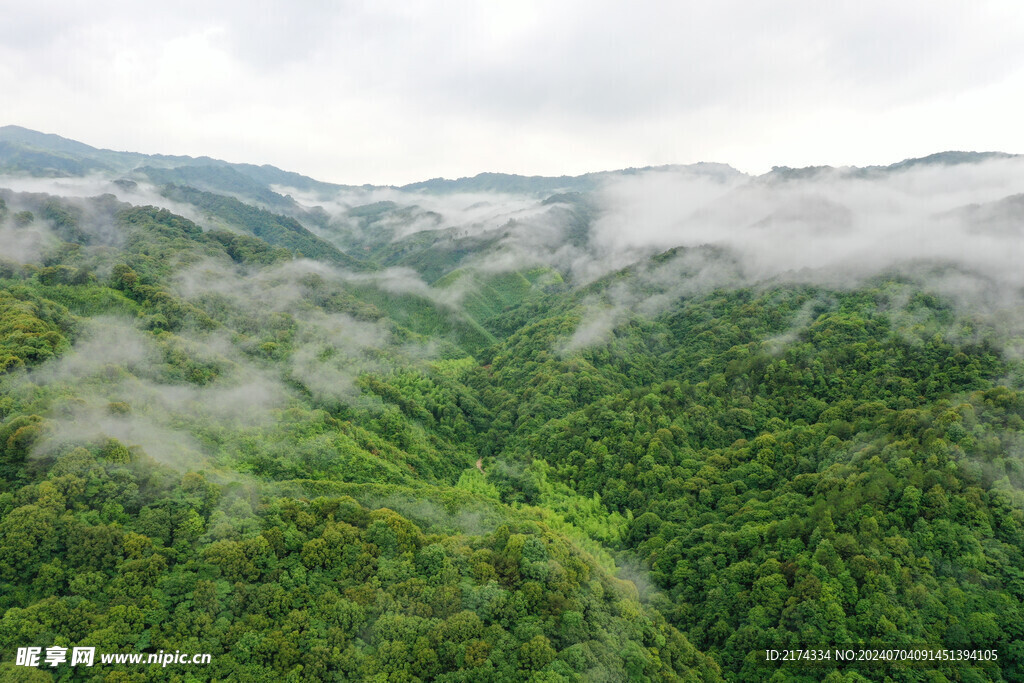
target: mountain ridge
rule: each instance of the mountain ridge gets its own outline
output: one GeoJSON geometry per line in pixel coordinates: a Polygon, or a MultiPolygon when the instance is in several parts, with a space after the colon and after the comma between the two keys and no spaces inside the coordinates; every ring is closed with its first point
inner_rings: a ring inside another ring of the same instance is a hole
{"type": "Polygon", "coordinates": [[[45,133],[17,125],[0,126],[0,171],[5,170],[5,163],[19,152],[32,152],[53,155],[73,155],[63,160],[80,163],[86,159],[94,163],[85,170],[135,171],[139,166],[154,165],[163,170],[185,167],[212,166],[227,167],[258,182],[303,190],[376,189],[393,189],[410,192],[442,193],[485,191],[504,191],[516,193],[570,192],[593,190],[602,179],[614,176],[625,176],[648,172],[690,171],[719,177],[777,178],[792,179],[833,172],[867,175],[898,171],[921,165],[957,165],[997,159],[1019,158],[1018,154],[996,151],[974,151],[948,150],[920,157],[911,157],[887,165],[849,166],[807,166],[803,167],[775,166],[768,172],[758,175],[745,173],[725,163],[701,161],[689,164],[672,164],[593,171],[577,175],[546,176],[488,171],[456,178],[437,177],[399,185],[395,184],[377,185],[373,184],[351,185],[322,181],[306,175],[267,164],[260,165],[222,160],[206,156],[151,154],[98,148],[54,133],[45,133]]]}

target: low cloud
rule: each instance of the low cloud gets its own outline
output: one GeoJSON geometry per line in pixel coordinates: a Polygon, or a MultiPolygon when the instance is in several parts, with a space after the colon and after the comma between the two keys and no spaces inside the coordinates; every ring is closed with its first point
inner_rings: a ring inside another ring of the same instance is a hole
{"type": "Polygon", "coordinates": [[[26,225],[15,225],[9,219],[8,223],[0,224],[0,242],[3,246],[0,252],[0,260],[9,261],[20,264],[35,264],[40,263],[43,256],[50,248],[57,246],[59,242],[49,229],[44,225],[38,222],[26,225]]]}
{"type": "Polygon", "coordinates": [[[49,415],[47,436],[37,446],[37,453],[53,453],[70,444],[95,443],[112,436],[130,445],[137,445],[156,460],[179,469],[195,469],[207,463],[211,454],[196,435],[212,422],[243,429],[273,423],[275,411],[287,407],[289,392],[279,378],[248,362],[225,338],[215,336],[191,338],[153,335],[138,330],[130,321],[107,317],[88,319],[71,349],[62,356],[7,380],[10,392],[26,401],[31,395],[43,400],[49,415]],[[205,383],[188,382],[174,376],[165,355],[181,351],[188,354],[191,360],[215,368],[215,377],[205,383]]]}
{"type": "Polygon", "coordinates": [[[913,166],[904,170],[867,172],[854,169],[825,169],[815,172],[778,172],[710,188],[707,182],[647,173],[609,183],[600,195],[603,211],[594,226],[595,242],[607,251],[644,250],[656,251],[678,246],[721,245],[738,254],[748,277],[760,279],[803,271],[850,271],[856,275],[869,275],[909,259],[947,261],[969,268],[991,271],[1021,282],[1013,262],[1019,255],[1019,246],[1007,234],[1006,225],[1020,225],[1024,218],[1016,204],[998,205],[998,201],[1024,190],[1024,159],[1010,158],[966,164],[913,166]],[[1000,231],[988,231],[968,214],[957,214],[954,210],[974,204],[989,207],[984,220],[1000,225],[1000,231]]]}
{"type": "Polygon", "coordinates": [[[572,350],[601,339],[635,310],[652,316],[681,297],[719,287],[763,285],[790,282],[845,288],[885,273],[900,273],[951,299],[968,312],[987,315],[994,323],[1010,315],[1016,329],[1024,329],[1020,312],[1024,272],[1019,266],[1024,225],[1024,202],[1017,197],[1024,189],[1024,159],[999,158],[975,163],[918,165],[899,170],[867,169],[778,170],[764,176],[709,186],[705,180],[655,173],[610,180],[597,195],[601,210],[592,227],[589,256],[576,271],[596,276],[640,260],[631,277],[589,302],[589,314],[566,348],[572,350]],[[679,246],[675,256],[646,264],[642,259],[679,246]]]}
{"type": "Polygon", "coordinates": [[[317,399],[350,400],[359,394],[355,381],[359,374],[370,371],[379,370],[382,366],[374,356],[373,351],[385,347],[391,338],[388,332],[382,325],[357,320],[346,314],[328,314],[317,311],[297,316],[299,332],[295,340],[295,347],[290,359],[290,372],[292,377],[303,383],[317,399]]]}
{"type": "Polygon", "coordinates": [[[346,302],[351,297],[350,286],[374,287],[391,294],[407,294],[421,297],[449,307],[454,305],[452,294],[430,288],[410,269],[391,269],[369,273],[351,273],[314,260],[299,259],[282,264],[256,269],[214,260],[202,261],[176,274],[174,287],[179,294],[190,299],[213,297],[228,305],[239,318],[238,326],[249,331],[257,340],[261,329],[278,329],[286,336],[290,351],[285,360],[287,377],[302,384],[318,401],[350,402],[361,394],[355,382],[359,375],[384,369],[384,355],[398,355],[407,359],[434,356],[429,345],[398,344],[394,337],[392,324],[383,320],[367,320],[345,311],[333,310],[335,296],[346,302]]]}
{"type": "Polygon", "coordinates": [[[87,176],[51,178],[20,175],[0,175],[0,187],[28,195],[37,195],[37,199],[46,199],[41,195],[49,195],[75,207],[80,213],[80,228],[102,244],[118,245],[123,237],[114,224],[111,212],[99,210],[96,201],[89,201],[104,196],[113,197],[116,201],[137,206],[150,205],[165,209],[204,226],[212,222],[192,205],[170,200],[163,196],[154,184],[142,181],[131,180],[115,175],[95,173],[87,176]]]}

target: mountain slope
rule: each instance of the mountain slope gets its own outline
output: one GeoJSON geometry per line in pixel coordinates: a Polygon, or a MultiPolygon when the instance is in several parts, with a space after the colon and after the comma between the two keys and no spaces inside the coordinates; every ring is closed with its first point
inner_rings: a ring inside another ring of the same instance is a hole
{"type": "MultiPolygon", "coordinates": [[[[755,179],[716,165],[646,169],[550,179],[495,174],[400,188],[341,188],[261,167],[108,152],[10,127],[0,130],[4,161],[20,171],[0,180],[0,649],[91,646],[102,652],[210,652],[205,670],[99,665],[93,676],[167,681],[169,675],[224,680],[590,681],[649,680],[1019,680],[1024,678],[1024,323],[1017,223],[1021,197],[1014,156],[943,154],[878,170],[782,169],[755,179]],[[921,662],[836,661],[845,649],[941,653],[921,662]],[[764,652],[827,648],[826,662],[768,661],[764,652]]],[[[3,656],[0,678],[74,679],[69,666],[28,671],[3,656]]]]}

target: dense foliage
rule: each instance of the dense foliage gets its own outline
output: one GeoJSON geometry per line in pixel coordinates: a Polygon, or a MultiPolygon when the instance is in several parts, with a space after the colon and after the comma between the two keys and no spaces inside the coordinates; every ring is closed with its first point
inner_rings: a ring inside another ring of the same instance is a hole
{"type": "MultiPolygon", "coordinates": [[[[0,259],[0,672],[5,680],[587,681],[700,680],[1024,680],[1024,481],[1021,370],[1002,333],[931,291],[925,279],[894,273],[844,289],[781,283],[699,287],[669,296],[634,267],[581,287],[555,268],[473,269],[468,257],[497,237],[367,235],[359,262],[343,251],[396,206],[372,203],[353,232],[331,243],[291,217],[208,191],[171,185],[163,194],[201,209],[212,223],[106,197],[81,202],[8,192],[0,206],[0,228],[17,237],[47,228],[34,258],[0,259]],[[765,665],[763,651],[824,646],[998,650],[998,662],[932,663],[911,667],[765,665]],[[14,649],[30,645],[93,646],[105,652],[209,651],[209,668],[107,667],[29,671],[11,664],[14,649]],[[661,307],[623,306],[604,336],[580,342],[596,301],[623,295],[663,300],[661,307]],[[384,266],[413,267],[431,286],[410,287],[384,266]]],[[[218,167],[173,173],[171,180],[252,183],[218,167]]],[[[675,250],[651,259],[651,269],[694,258],[727,260],[728,254],[675,250]]]]}
{"type": "MultiPolygon", "coordinates": [[[[880,311],[909,287],[890,281],[862,291],[828,295],[815,291],[722,292],[684,305],[655,323],[632,326],[609,346],[568,360],[544,355],[546,329],[528,329],[514,336],[509,354],[496,356],[488,376],[501,387],[495,410],[503,459],[543,460],[552,476],[583,496],[593,496],[610,513],[628,513],[632,519],[621,543],[644,559],[652,582],[664,591],[654,603],[702,649],[744,679],[758,678],[759,654],[768,648],[879,643],[894,647],[998,648],[1005,677],[1019,677],[1022,573],[1021,461],[1015,456],[1024,423],[1024,401],[1019,393],[995,383],[1009,371],[989,345],[964,335],[937,300],[916,295],[907,306],[915,324],[908,327],[880,311]],[[811,302],[824,309],[797,335],[780,343],[793,311],[811,302]],[[630,375],[655,381],[631,382],[630,375]]],[[[514,476],[498,486],[504,500],[531,499],[530,488],[514,476]]]]}

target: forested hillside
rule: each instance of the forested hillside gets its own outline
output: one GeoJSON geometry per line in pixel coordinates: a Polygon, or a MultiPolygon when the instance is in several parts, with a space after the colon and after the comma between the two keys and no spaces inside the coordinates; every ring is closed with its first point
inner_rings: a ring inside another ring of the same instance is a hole
{"type": "Polygon", "coordinates": [[[1011,681],[1024,679],[1024,429],[1020,257],[1019,162],[1013,157],[956,158],[865,169],[781,169],[754,179],[716,164],[548,179],[493,175],[405,188],[341,188],[269,168],[113,153],[17,131],[3,138],[0,219],[0,679],[16,681],[673,681],[1011,681]],[[210,652],[208,666],[16,666],[13,653],[26,646],[95,647],[98,652],[210,652]],[[827,647],[998,652],[998,659],[915,663],[765,662],[765,651],[827,647]],[[951,197],[930,189],[935,170],[1001,179],[951,197]]]}

